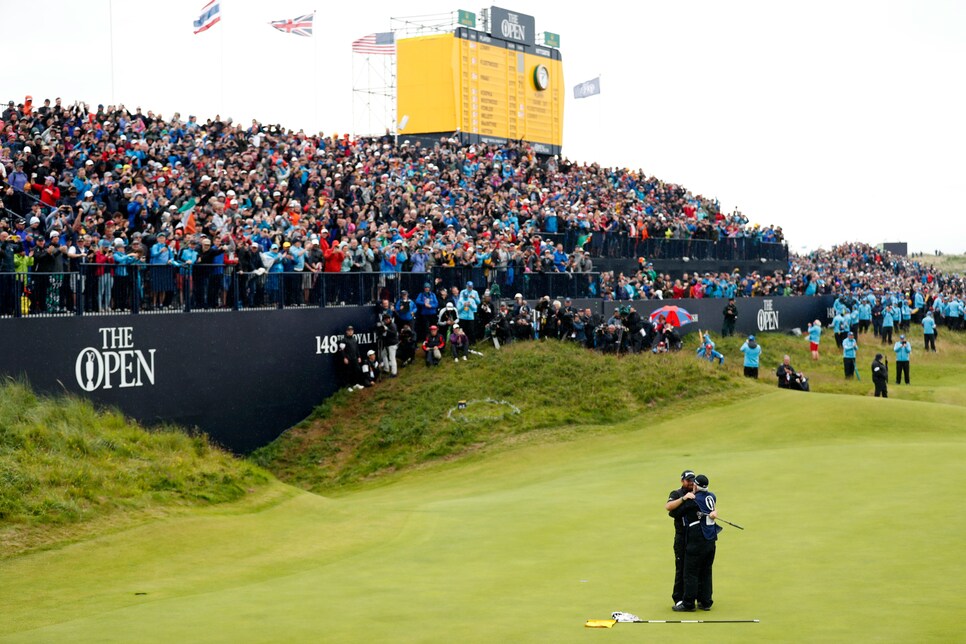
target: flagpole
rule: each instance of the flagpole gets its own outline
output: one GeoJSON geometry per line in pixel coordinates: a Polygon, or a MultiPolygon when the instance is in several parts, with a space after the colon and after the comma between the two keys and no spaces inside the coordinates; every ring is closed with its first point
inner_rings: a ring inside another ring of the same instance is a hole
{"type": "MultiPolygon", "coordinates": [[[[598,136],[603,136],[602,127],[602,102],[603,100],[602,95],[602,91],[598,91],[598,136]]],[[[601,74],[599,72],[598,77],[598,89],[602,90],[600,82],[601,78],[601,74]]]]}
{"type": "Polygon", "coordinates": [[[222,27],[219,31],[220,43],[220,88],[219,113],[224,118],[224,87],[225,83],[224,80],[224,32],[225,28],[222,20],[222,27]]]}
{"type": "Polygon", "coordinates": [[[322,129],[319,122],[318,103],[318,49],[317,44],[318,40],[315,32],[317,25],[315,21],[316,14],[316,10],[313,8],[312,34],[314,54],[313,63],[313,79],[311,84],[313,88],[314,108],[314,128],[317,133],[322,129]]]}
{"type": "Polygon", "coordinates": [[[113,0],[109,0],[109,26],[111,70],[111,103],[115,104],[115,76],[114,55],[113,22],[113,0]]]}

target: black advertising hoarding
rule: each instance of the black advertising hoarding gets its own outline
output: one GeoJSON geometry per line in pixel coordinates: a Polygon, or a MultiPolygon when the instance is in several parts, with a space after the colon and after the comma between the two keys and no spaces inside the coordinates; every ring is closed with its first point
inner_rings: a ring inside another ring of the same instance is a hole
{"type": "Polygon", "coordinates": [[[0,372],[15,377],[24,375],[36,391],[51,394],[67,392],[115,408],[149,426],[168,422],[205,431],[215,442],[237,452],[247,452],[269,442],[285,430],[303,419],[338,387],[334,352],[346,326],[352,324],[363,347],[374,348],[374,307],[345,307],[341,308],[265,311],[5,320],[0,325],[0,372]]]}
{"type": "Polygon", "coordinates": [[[533,47],[536,43],[535,34],[535,17],[497,7],[491,5],[490,12],[490,33],[492,37],[533,47]]]}
{"type": "MultiPolygon", "coordinates": [[[[736,333],[744,335],[768,332],[788,332],[795,328],[803,329],[816,318],[826,322],[832,317],[829,313],[834,299],[833,295],[813,297],[759,297],[737,298],[738,318],[736,324],[736,333]]],[[[602,313],[606,320],[617,307],[628,304],[634,307],[638,314],[645,319],[656,309],[669,305],[679,306],[694,316],[694,322],[683,326],[681,330],[684,335],[701,329],[716,335],[721,332],[723,320],[723,310],[728,301],[723,298],[701,298],[703,299],[649,300],[629,302],[605,302],[602,313]]]]}
{"type": "MultiPolygon", "coordinates": [[[[168,423],[204,430],[215,442],[241,454],[270,442],[286,429],[301,421],[340,386],[335,361],[339,338],[351,324],[364,350],[376,347],[374,307],[335,307],[331,308],[235,312],[8,319],[0,322],[0,374],[25,378],[39,393],[56,394],[66,392],[115,408],[149,426],[168,423]]],[[[737,331],[742,334],[770,331],[786,332],[818,318],[827,322],[833,297],[737,298],[738,314],[737,331]]],[[[698,318],[683,329],[684,334],[703,329],[719,333],[725,299],[653,300],[629,302],[643,318],[662,305],[677,304],[698,318]]],[[[590,309],[607,319],[622,302],[575,300],[573,306],[590,309]]]]}

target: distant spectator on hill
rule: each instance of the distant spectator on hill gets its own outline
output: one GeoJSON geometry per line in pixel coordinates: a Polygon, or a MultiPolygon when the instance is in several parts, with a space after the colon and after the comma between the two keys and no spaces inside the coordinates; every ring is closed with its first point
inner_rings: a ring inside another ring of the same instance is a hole
{"type": "Polygon", "coordinates": [[[753,378],[757,379],[762,349],[757,343],[754,335],[750,335],[740,348],[740,350],[744,355],[743,370],[745,377],[753,378]]]}
{"type": "Polygon", "coordinates": [[[442,358],[442,350],[444,349],[446,341],[439,333],[439,329],[436,325],[432,325],[426,338],[423,343],[422,347],[425,354],[426,367],[438,366],[442,358]]]}
{"type": "Polygon", "coordinates": [[[812,360],[817,362],[819,359],[819,348],[822,330],[822,326],[820,320],[816,319],[808,328],[807,330],[809,346],[812,360]]]}
{"type": "Polygon", "coordinates": [[[698,357],[713,363],[716,359],[720,365],[724,363],[724,355],[714,349],[713,345],[709,343],[704,345],[701,351],[698,355],[698,357]]]}
{"type": "Polygon", "coordinates": [[[803,374],[795,369],[791,364],[789,355],[785,355],[782,362],[776,370],[776,375],[778,379],[778,387],[788,389],[803,391],[808,391],[807,379],[803,374]]]}
{"type": "Polygon", "coordinates": [[[851,380],[855,373],[855,362],[858,345],[853,332],[849,331],[843,343],[843,355],[844,375],[847,380],[851,380]]]}

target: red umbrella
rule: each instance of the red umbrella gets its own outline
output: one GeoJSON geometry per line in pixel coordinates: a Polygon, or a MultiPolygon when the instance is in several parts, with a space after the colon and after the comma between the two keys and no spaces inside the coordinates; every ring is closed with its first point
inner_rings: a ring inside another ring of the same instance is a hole
{"type": "Polygon", "coordinates": [[[649,318],[652,322],[659,317],[664,316],[668,323],[672,324],[673,326],[680,327],[693,321],[692,315],[687,311],[681,307],[674,305],[666,305],[651,313],[649,318]]]}

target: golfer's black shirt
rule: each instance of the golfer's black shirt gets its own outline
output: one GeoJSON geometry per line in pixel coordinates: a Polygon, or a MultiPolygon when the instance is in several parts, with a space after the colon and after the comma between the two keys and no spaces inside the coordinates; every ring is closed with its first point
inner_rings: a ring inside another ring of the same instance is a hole
{"type": "MultiPolygon", "coordinates": [[[[674,520],[675,531],[683,534],[687,532],[687,525],[686,516],[695,513],[697,508],[695,501],[688,498],[680,504],[677,508],[668,512],[669,516],[674,520]]],[[[669,493],[668,502],[681,498],[686,495],[689,491],[682,487],[669,493]]]]}

